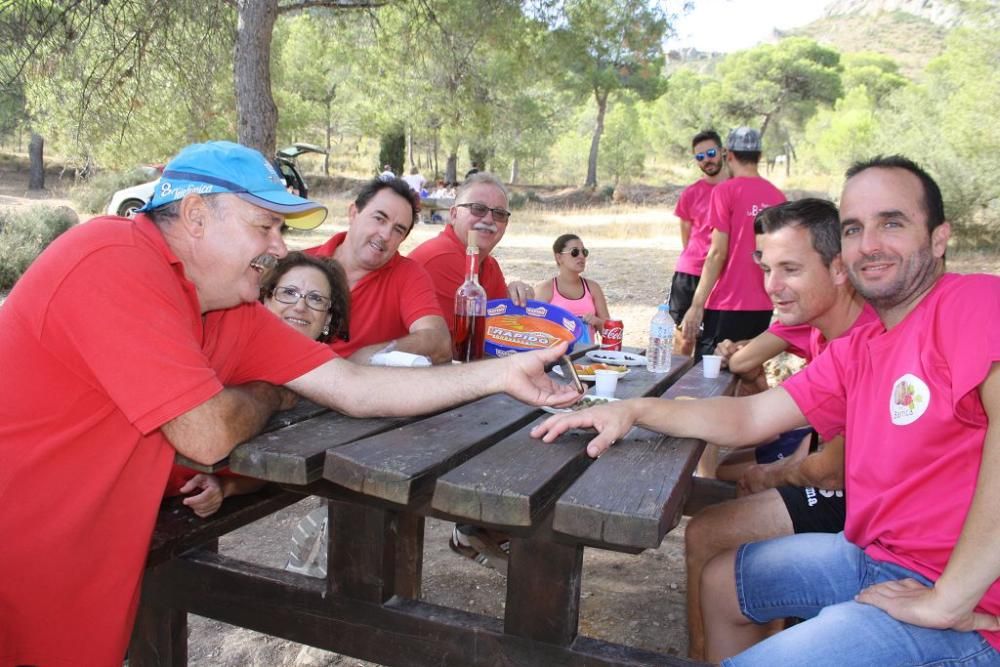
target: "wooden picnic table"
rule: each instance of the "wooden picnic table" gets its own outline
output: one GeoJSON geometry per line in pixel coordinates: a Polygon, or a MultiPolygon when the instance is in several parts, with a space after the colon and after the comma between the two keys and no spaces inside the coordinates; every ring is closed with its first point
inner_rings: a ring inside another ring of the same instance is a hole
{"type": "MultiPolygon", "coordinates": [[[[175,513],[161,519],[152,548],[130,652],[130,665],[186,665],[186,612],[191,612],[294,641],[389,665],[683,665],[689,661],[577,635],[584,547],[634,553],[659,546],[665,534],[677,524],[692,488],[692,474],[704,444],[699,440],[670,438],[636,427],[597,461],[586,456],[585,445],[594,432],[569,432],[550,445],[531,438],[528,431],[548,414],[500,394],[421,418],[356,419],[309,405],[279,416],[270,431],[237,448],[228,461],[232,471],[276,483],[262,495],[227,499],[222,510],[238,518],[206,521],[175,513]],[[427,603],[420,600],[425,516],[505,531],[511,535],[505,611],[503,620],[427,603]],[[328,498],[328,579],[322,579],[239,561],[216,553],[214,537],[311,494],[328,498]],[[204,545],[179,555],[196,543],[204,545]]],[[[707,381],[688,358],[674,356],[670,373],[653,374],[638,366],[619,381],[615,396],[710,396],[725,392],[729,374],[707,381]]]]}

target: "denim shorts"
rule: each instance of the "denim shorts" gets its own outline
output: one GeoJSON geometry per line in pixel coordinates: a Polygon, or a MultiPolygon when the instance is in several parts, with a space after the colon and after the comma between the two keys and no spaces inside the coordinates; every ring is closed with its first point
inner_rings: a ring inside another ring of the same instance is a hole
{"type": "Polygon", "coordinates": [[[787,617],[808,619],[721,663],[728,666],[758,665],[772,667],[783,665],[836,666],[851,665],[904,666],[975,666],[1000,665],[1000,655],[979,633],[926,629],[897,621],[877,607],[856,602],[853,597],[869,585],[909,577],[930,585],[925,577],[894,564],[873,560],[840,534],[812,534],[806,533],[742,546],[737,550],[735,574],[740,608],[746,617],[757,623],[787,617]]]}

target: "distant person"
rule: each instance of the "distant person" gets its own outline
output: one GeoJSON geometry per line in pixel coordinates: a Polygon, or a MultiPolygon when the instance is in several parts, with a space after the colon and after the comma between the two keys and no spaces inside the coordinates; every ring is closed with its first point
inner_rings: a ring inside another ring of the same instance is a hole
{"type": "Polygon", "coordinates": [[[374,179],[365,185],[348,209],[348,230],[336,234],[323,245],[306,250],[311,255],[333,258],[344,268],[351,294],[350,335],[344,339],[334,339],[330,345],[336,353],[358,363],[380,362],[376,354],[397,351],[427,357],[433,364],[451,362],[451,343],[448,320],[441,309],[431,277],[420,264],[399,254],[398,248],[412,230],[419,213],[419,199],[406,183],[398,179],[384,180],[374,179]]]}
{"type": "Polygon", "coordinates": [[[585,270],[589,251],[578,236],[573,234],[565,234],[558,237],[553,245],[554,258],[559,271],[558,275],[550,280],[541,281],[534,288],[536,299],[563,308],[582,320],[586,326],[585,334],[580,340],[587,343],[596,341],[596,333],[602,329],[605,320],[610,317],[605,297],[599,284],[595,281],[583,278],[582,274],[585,270]]]}
{"type": "Polygon", "coordinates": [[[169,162],[149,201],[133,220],[108,215],[66,231],[43,251],[18,281],[0,310],[0,366],[6,379],[0,390],[0,560],[0,665],[120,665],[136,613],[141,578],[163,492],[177,452],[203,465],[220,461],[238,444],[259,433],[273,412],[291,407],[299,394],[323,406],[355,416],[426,414],[500,391],[534,404],[568,404],[578,397],[575,391],[553,382],[544,372],[566,346],[464,365],[422,369],[371,368],[339,359],[329,347],[296,333],[259,303],[261,275],[288,252],[281,235],[284,225],[312,230],[327,216],[323,205],[289,194],[278,172],[260,152],[228,141],[189,145],[169,162]]]}
{"type": "Polygon", "coordinates": [[[447,184],[444,179],[437,179],[435,189],[430,193],[430,198],[435,199],[440,199],[448,197],[447,184]]]}
{"type": "Polygon", "coordinates": [[[691,304],[711,242],[712,228],[708,218],[710,197],[716,185],[727,179],[728,173],[725,169],[725,161],[721,138],[715,130],[705,130],[695,135],[692,140],[692,152],[694,161],[705,176],[689,186],[681,193],[674,212],[680,223],[682,250],[677,262],[671,283],[669,303],[670,313],[678,328],[673,339],[676,353],[690,355],[694,349],[694,341],[685,341],[679,328],[691,304]]]}
{"type": "Polygon", "coordinates": [[[406,182],[413,191],[419,194],[428,180],[422,175],[421,175],[418,168],[415,166],[411,168],[410,173],[401,179],[406,182]]]}
{"type": "Polygon", "coordinates": [[[726,162],[732,177],[713,188],[709,204],[708,221],[713,230],[709,250],[690,306],[681,323],[682,335],[688,344],[697,340],[696,357],[712,353],[722,340],[745,340],[753,338],[768,328],[772,314],[772,304],[764,289],[762,272],[754,261],[755,241],[753,228],[755,216],[766,207],[785,202],[782,192],[758,174],[758,166],[762,149],[760,132],[748,127],[740,127],[733,130],[727,139],[726,162]]]}
{"type": "Polygon", "coordinates": [[[383,170],[378,177],[379,179],[384,180],[391,180],[397,178],[390,164],[383,165],[383,170]]]}
{"type": "MultiPolygon", "coordinates": [[[[264,275],[261,286],[261,302],[288,325],[312,339],[325,342],[333,336],[347,336],[350,294],[344,272],[336,262],[323,260],[297,252],[291,252],[264,275]]],[[[207,517],[217,512],[225,498],[254,492],[265,485],[263,481],[230,473],[226,470],[215,474],[202,473],[176,463],[168,480],[165,496],[188,495],[182,502],[200,517],[207,517]]]]}

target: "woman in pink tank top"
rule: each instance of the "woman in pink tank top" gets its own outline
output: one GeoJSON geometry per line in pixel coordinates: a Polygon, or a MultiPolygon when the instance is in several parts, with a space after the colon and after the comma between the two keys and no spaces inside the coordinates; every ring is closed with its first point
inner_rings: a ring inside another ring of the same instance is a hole
{"type": "Polygon", "coordinates": [[[589,252],[579,237],[572,234],[565,234],[558,237],[553,245],[554,256],[559,272],[555,278],[538,283],[534,288],[535,298],[563,308],[581,319],[588,327],[580,342],[595,342],[595,331],[600,331],[606,319],[610,317],[605,297],[599,284],[592,280],[582,278],[589,252]]]}

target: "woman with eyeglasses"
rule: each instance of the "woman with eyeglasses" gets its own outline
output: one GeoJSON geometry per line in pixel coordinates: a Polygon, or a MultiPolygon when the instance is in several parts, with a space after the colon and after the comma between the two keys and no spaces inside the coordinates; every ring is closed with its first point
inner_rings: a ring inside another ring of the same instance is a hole
{"type": "Polygon", "coordinates": [[[554,256],[559,272],[556,277],[539,283],[534,287],[535,299],[547,302],[565,309],[579,318],[586,324],[587,328],[580,342],[592,342],[596,340],[595,333],[601,330],[605,320],[610,317],[605,297],[598,282],[582,278],[589,251],[578,236],[573,234],[565,234],[558,237],[553,245],[554,256]]]}
{"type": "MultiPolygon", "coordinates": [[[[347,337],[350,294],[343,269],[334,260],[326,260],[296,252],[291,252],[266,273],[262,280],[260,301],[272,312],[288,324],[308,336],[321,342],[327,342],[333,337],[347,337]]],[[[182,465],[175,465],[168,481],[165,497],[191,494],[182,501],[199,517],[207,517],[217,512],[226,497],[254,492],[264,485],[263,481],[237,475],[224,471],[217,474],[199,473],[182,465]]]]}

